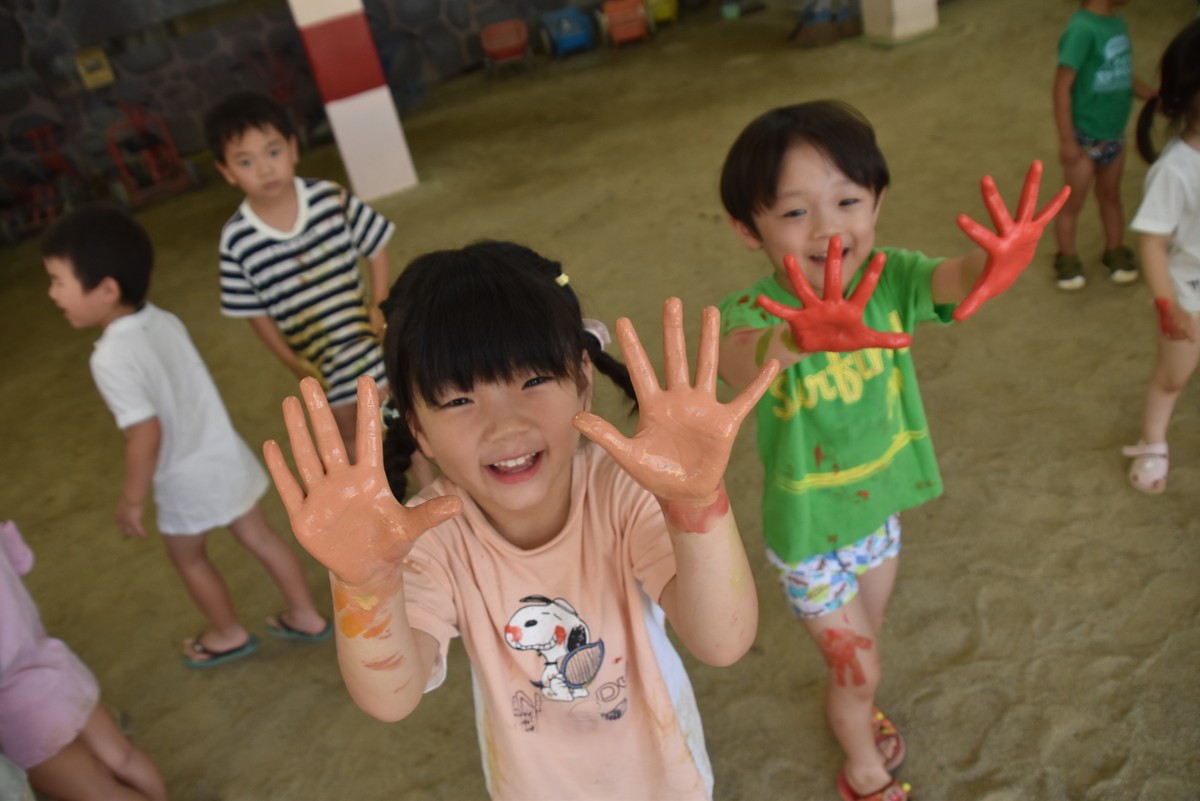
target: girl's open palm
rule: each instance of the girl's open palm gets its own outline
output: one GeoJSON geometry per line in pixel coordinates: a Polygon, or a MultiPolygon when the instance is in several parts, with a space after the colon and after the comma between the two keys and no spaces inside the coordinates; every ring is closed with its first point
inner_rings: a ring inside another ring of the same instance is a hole
{"type": "Polygon", "coordinates": [[[412,509],[404,507],[392,494],[383,468],[381,422],[377,389],[373,378],[360,376],[357,388],[357,459],[351,464],[326,398],[317,380],[305,377],[299,385],[311,419],[313,433],[310,437],[299,399],[290,396],[283,401],[284,419],[300,482],[293,476],[276,441],[265,442],[263,456],[288,514],[295,535],[305,549],[346,584],[361,585],[398,566],[421,534],[461,511],[461,501],[454,497],[439,497],[412,509]]]}
{"type": "Polygon", "coordinates": [[[605,449],[637,482],[663,501],[710,503],[719,492],[733,442],[741,423],[766,390],[779,369],[778,361],[769,360],[751,383],[731,402],[723,405],[715,397],[717,370],[719,314],[714,307],[705,307],[694,387],[690,382],[680,299],[672,298],[665,303],[663,315],[665,390],[660,384],[631,322],[626,317],[617,321],[617,336],[627,363],[639,406],[638,428],[632,438],[625,437],[613,425],[588,411],[576,414],[574,427],[605,449]]]}

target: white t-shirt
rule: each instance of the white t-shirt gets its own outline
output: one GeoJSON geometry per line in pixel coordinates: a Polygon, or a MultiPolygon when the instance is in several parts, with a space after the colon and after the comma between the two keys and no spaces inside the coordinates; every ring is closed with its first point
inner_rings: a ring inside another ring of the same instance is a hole
{"type": "Polygon", "coordinates": [[[1145,233],[1170,236],[1168,255],[1170,272],[1182,305],[1188,312],[1200,312],[1200,152],[1179,139],[1174,137],[1150,167],[1145,180],[1143,200],[1131,224],[1133,230],[1145,233]]]}
{"type": "Polygon", "coordinates": [[[448,641],[460,635],[471,662],[477,731],[487,785],[493,799],[548,800],[571,799],[706,799],[711,797],[712,775],[695,698],[682,663],[667,636],[657,598],[676,570],[672,545],[658,503],[597,446],[583,445],[573,458],[570,513],[564,530],[542,547],[525,551],[504,540],[469,498],[443,477],[428,487],[412,503],[451,493],[463,499],[464,512],[418,538],[404,566],[406,609],[411,627],[427,632],[440,643],[442,660],[426,691],[441,684],[448,641]]]}
{"type": "Polygon", "coordinates": [[[96,385],[122,430],[157,416],[162,433],[153,482],[159,530],[165,534],[197,534],[227,524],[249,511],[267,489],[267,476],[255,457],[234,429],[214,383],[180,319],[148,302],[141,310],[111,322],[96,343],[89,363],[96,385]]]}

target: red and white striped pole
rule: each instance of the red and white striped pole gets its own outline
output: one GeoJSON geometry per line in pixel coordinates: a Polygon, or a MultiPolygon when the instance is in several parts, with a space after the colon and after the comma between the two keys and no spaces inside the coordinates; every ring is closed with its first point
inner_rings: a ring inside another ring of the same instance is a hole
{"type": "Polygon", "coordinates": [[[353,190],[361,199],[370,200],[414,186],[418,181],[394,102],[387,86],[378,55],[360,0],[287,0],[307,51],[310,63],[353,190]]]}

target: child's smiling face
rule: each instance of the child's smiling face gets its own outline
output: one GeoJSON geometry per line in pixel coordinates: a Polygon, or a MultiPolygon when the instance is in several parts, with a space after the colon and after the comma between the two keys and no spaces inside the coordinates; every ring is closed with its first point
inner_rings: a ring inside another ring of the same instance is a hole
{"type": "Polygon", "coordinates": [[[431,406],[418,393],[414,393],[414,433],[423,453],[437,463],[445,475],[472,498],[502,535],[511,540],[527,538],[532,530],[547,535],[555,533],[564,525],[569,505],[572,460],[580,437],[571,422],[576,413],[590,406],[591,366],[585,361],[583,386],[571,378],[558,378],[530,373],[510,382],[478,383],[469,392],[448,387],[431,406]]]}
{"type": "Polygon", "coordinates": [[[856,184],[819,150],[810,144],[799,142],[790,147],[782,162],[774,202],[768,207],[755,211],[754,218],[757,234],[742,223],[734,221],[734,229],[749,247],[764,249],[775,269],[775,275],[781,286],[791,291],[791,285],[782,262],[787,254],[795,256],[806,278],[818,296],[823,296],[825,263],[829,241],[834,235],[841,236],[843,248],[843,287],[847,286],[853,276],[868,259],[875,243],[875,228],[884,193],[877,196],[870,188],[856,184]]]}

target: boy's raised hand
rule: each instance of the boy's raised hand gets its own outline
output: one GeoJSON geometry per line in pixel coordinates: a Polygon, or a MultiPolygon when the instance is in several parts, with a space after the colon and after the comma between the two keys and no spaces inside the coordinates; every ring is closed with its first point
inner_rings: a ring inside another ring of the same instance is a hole
{"type": "Polygon", "coordinates": [[[357,382],[357,460],[351,465],[323,390],[314,378],[304,378],[299,385],[312,422],[313,436],[309,434],[300,402],[295,396],[284,399],[283,412],[291,448],[301,483],[293,476],[276,441],[267,441],[263,448],[267,466],[289,516],[294,533],[305,549],[347,585],[363,585],[398,566],[421,534],[460,512],[461,500],[452,496],[435,498],[411,509],[403,506],[392,494],[383,468],[381,422],[378,391],[373,379],[363,375],[357,382]]]}
{"type": "Polygon", "coordinates": [[[886,259],[886,254],[878,253],[866,267],[861,280],[848,300],[843,297],[842,282],[842,239],[834,235],[829,242],[825,266],[824,299],[818,298],[792,255],[784,256],[784,265],[796,295],[802,303],[802,308],[794,308],[777,302],[764,295],[758,295],[758,304],[769,313],[787,321],[796,351],[804,353],[829,352],[849,352],[872,347],[896,349],[910,346],[911,338],[908,334],[876,331],[863,324],[863,311],[876,287],[886,259]]]}
{"type": "Polygon", "coordinates": [[[1043,168],[1042,162],[1035,160],[1028,171],[1018,204],[1015,217],[1011,216],[990,175],[981,180],[983,198],[996,230],[992,232],[965,214],[957,217],[958,226],[988,255],[983,271],[968,295],[955,309],[953,316],[956,321],[967,320],[985,302],[1007,290],[1032,260],[1044,228],[1064,205],[1070,193],[1069,187],[1064,186],[1038,214],[1034,215],[1043,168]]]}
{"type": "Polygon", "coordinates": [[[706,530],[688,526],[697,520],[687,512],[725,503],[723,479],[732,445],[742,421],[764,393],[780,367],[774,359],[763,366],[754,380],[728,405],[716,400],[719,312],[713,307],[705,307],[694,386],[690,383],[681,301],[672,297],[665,303],[663,315],[665,389],[661,386],[632,324],[626,317],[617,321],[617,333],[639,404],[638,430],[629,439],[608,422],[589,412],[579,412],[573,422],[577,429],[604,448],[636,481],[660,499],[670,517],[673,506],[683,517],[672,522],[685,530],[706,530]]]}

